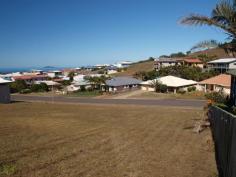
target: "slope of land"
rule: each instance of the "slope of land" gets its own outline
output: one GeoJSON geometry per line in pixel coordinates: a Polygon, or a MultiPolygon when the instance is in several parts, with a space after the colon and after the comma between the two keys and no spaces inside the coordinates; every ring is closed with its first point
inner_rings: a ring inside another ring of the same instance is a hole
{"type": "Polygon", "coordinates": [[[0,119],[0,176],[6,176],[7,172],[12,177],[18,177],[22,176],[33,177],[44,177],[49,176],[60,177],[64,176],[77,177],[87,177],[91,176],[102,177],[125,177],[164,176],[168,177],[172,176],[181,177],[211,177],[216,171],[214,153],[211,148],[207,145],[207,137],[211,137],[209,129],[200,134],[193,134],[192,127],[195,121],[201,119],[204,112],[194,109],[182,109],[163,107],[156,107],[130,106],[91,106],[36,103],[16,103],[8,105],[0,105],[0,110],[1,114],[0,119]]]}
{"type": "MultiPolygon", "coordinates": [[[[115,74],[115,76],[133,76],[136,72],[145,71],[152,71],[154,68],[154,62],[152,61],[143,61],[145,62],[137,63],[132,65],[128,68],[126,69],[128,70],[120,73],[115,74]]],[[[200,55],[216,56],[216,58],[219,58],[232,57],[223,50],[225,49],[219,48],[214,48],[216,49],[211,49],[203,51],[193,53],[186,57],[198,57],[200,55]]]]}
{"type": "Polygon", "coordinates": [[[233,57],[231,56],[225,52],[225,50],[221,48],[213,48],[215,49],[204,50],[206,51],[201,51],[190,54],[190,56],[192,56],[196,57],[200,55],[216,56],[218,58],[222,58],[233,57]]]}
{"type": "Polygon", "coordinates": [[[116,72],[115,76],[133,76],[136,72],[145,71],[152,71],[154,68],[154,62],[152,61],[145,61],[147,62],[137,63],[136,63],[127,68],[127,70],[123,72],[117,73],[116,72]]]}

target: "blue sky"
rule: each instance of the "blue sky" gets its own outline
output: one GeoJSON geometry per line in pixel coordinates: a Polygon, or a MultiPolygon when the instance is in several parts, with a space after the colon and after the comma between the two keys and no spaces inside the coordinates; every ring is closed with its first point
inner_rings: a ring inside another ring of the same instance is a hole
{"type": "Polygon", "coordinates": [[[100,63],[112,63],[117,61],[128,60],[134,61],[147,58],[151,56],[155,57],[161,55],[181,51],[187,52],[197,42],[208,39],[216,39],[222,42],[226,37],[221,31],[214,28],[204,27],[189,27],[178,24],[179,19],[184,16],[193,12],[208,15],[217,2],[216,0],[112,0],[0,0],[0,67],[18,67],[41,66],[73,66],[90,65],[100,63]]]}

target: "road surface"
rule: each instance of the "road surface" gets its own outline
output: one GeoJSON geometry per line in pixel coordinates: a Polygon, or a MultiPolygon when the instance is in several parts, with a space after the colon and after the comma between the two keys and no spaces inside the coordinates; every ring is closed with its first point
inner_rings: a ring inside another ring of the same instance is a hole
{"type": "Polygon", "coordinates": [[[32,102],[36,101],[47,102],[70,103],[89,104],[116,104],[135,105],[156,106],[164,106],[185,107],[190,107],[201,108],[205,105],[205,101],[201,100],[190,100],[170,99],[159,99],[155,100],[141,99],[103,99],[85,98],[71,97],[57,96],[53,97],[47,96],[40,96],[12,95],[11,97],[12,101],[21,101],[32,102]]]}

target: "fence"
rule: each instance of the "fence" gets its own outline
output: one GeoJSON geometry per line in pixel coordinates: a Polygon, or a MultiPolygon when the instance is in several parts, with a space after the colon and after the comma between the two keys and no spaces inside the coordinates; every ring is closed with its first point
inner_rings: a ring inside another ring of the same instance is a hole
{"type": "Polygon", "coordinates": [[[219,177],[236,177],[236,116],[233,115],[217,107],[213,106],[212,106],[209,111],[209,112],[208,116],[211,123],[211,129],[215,146],[215,154],[217,166],[219,174],[219,177]]]}

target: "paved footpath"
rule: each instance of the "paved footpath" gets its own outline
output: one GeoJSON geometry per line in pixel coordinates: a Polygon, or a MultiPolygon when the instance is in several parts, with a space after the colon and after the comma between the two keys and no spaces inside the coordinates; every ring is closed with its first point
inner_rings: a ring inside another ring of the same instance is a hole
{"type": "Polygon", "coordinates": [[[12,95],[11,97],[13,101],[17,101],[34,102],[36,101],[47,102],[70,103],[89,104],[117,104],[134,105],[155,106],[164,106],[183,107],[187,107],[202,108],[206,102],[207,101],[199,100],[191,100],[171,99],[158,99],[154,100],[146,99],[103,99],[85,98],[71,97],[57,96],[53,97],[49,96],[38,96],[18,95],[12,95]]]}

